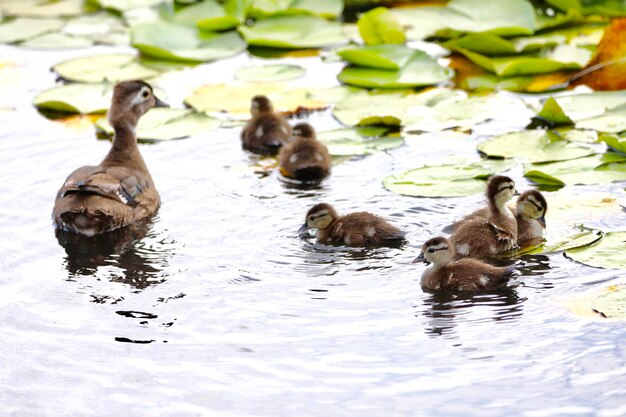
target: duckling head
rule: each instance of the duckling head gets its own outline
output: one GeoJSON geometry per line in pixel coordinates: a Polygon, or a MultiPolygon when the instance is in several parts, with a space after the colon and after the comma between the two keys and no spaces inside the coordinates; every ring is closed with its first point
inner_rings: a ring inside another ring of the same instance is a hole
{"type": "Polygon", "coordinates": [[[292,127],[291,137],[290,141],[295,139],[299,137],[309,139],[316,139],[316,134],[315,130],[310,124],[306,123],[299,123],[292,127]]]}
{"type": "Polygon", "coordinates": [[[503,207],[514,195],[516,191],[515,188],[515,183],[510,177],[497,175],[489,178],[486,195],[490,204],[494,204],[496,208],[503,207]]]}
{"type": "Polygon", "coordinates": [[[517,212],[532,219],[537,220],[543,228],[546,228],[545,215],[547,211],[547,202],[544,197],[539,191],[534,190],[530,190],[523,193],[518,197],[516,205],[517,212]]]}
{"type": "Polygon", "coordinates": [[[298,232],[301,235],[310,229],[324,229],[327,227],[338,217],[336,212],[333,207],[325,203],[320,203],[311,208],[307,213],[305,223],[301,227],[298,232]]]}
{"type": "Polygon", "coordinates": [[[414,259],[413,263],[424,262],[428,264],[432,263],[436,267],[448,264],[453,258],[455,254],[453,247],[445,237],[435,237],[425,242],[418,257],[414,259]]]}
{"type": "Polygon", "coordinates": [[[250,111],[252,116],[255,117],[261,114],[269,113],[273,113],[273,106],[269,98],[263,95],[255,95],[251,100],[251,106],[250,111]]]}
{"type": "Polygon", "coordinates": [[[156,97],[151,86],[142,80],[135,80],[121,82],[115,85],[113,95],[111,106],[108,117],[111,124],[114,125],[120,122],[125,122],[132,126],[136,125],[140,117],[153,107],[170,107],[164,102],[156,97]]]}

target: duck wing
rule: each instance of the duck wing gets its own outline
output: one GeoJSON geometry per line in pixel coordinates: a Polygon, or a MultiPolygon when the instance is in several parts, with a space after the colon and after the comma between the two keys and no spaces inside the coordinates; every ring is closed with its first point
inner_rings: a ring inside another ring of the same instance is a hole
{"type": "Polygon", "coordinates": [[[70,194],[80,193],[95,194],[127,205],[134,206],[138,204],[137,198],[141,195],[144,190],[150,188],[150,184],[147,178],[139,173],[128,168],[115,166],[111,167],[93,166],[86,166],[78,169],[69,176],[59,192],[59,198],[63,198],[70,194]]]}

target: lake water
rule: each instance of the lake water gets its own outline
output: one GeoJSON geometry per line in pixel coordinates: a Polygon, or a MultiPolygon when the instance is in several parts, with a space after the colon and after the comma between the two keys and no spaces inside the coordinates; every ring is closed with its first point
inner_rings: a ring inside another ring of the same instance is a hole
{"type": "MultiPolygon", "coordinates": [[[[435,295],[423,292],[419,283],[424,266],[410,264],[423,242],[453,220],[480,205],[482,197],[435,199],[401,197],[385,190],[380,182],[387,173],[448,154],[474,156],[475,142],[432,137],[407,139],[405,147],[340,162],[319,188],[303,190],[284,182],[268,160],[261,160],[240,150],[239,128],[217,130],[188,139],[140,146],[162,198],[162,207],[149,227],[103,240],[75,242],[71,236],[55,236],[50,216],[56,191],[74,167],[100,162],[110,142],[96,140],[89,123],[66,124],[45,119],[30,105],[34,95],[56,83],[49,66],[69,57],[111,50],[103,48],[65,52],[38,52],[0,47],[0,60],[17,66],[0,71],[0,341],[0,416],[343,416],[591,416],[614,417],[626,415],[626,330],[623,322],[576,316],[558,300],[625,281],[625,272],[592,268],[570,261],[561,254],[525,257],[517,262],[521,276],[506,289],[472,296],[435,295]],[[341,214],[362,209],[380,214],[407,231],[409,242],[401,248],[361,249],[330,247],[299,239],[296,233],[309,206],[321,201],[332,203],[341,214]]],[[[233,77],[226,69],[257,61],[244,56],[197,68],[164,84],[174,108],[196,86],[233,77]]],[[[320,131],[338,126],[327,111],[308,118],[320,131]]],[[[600,189],[623,199],[623,185],[580,187],[581,192],[600,189]]],[[[316,77],[320,87],[333,85],[335,72],[316,77]]],[[[513,172],[521,191],[529,187],[519,172],[513,172]]],[[[602,221],[623,226],[626,215],[602,221]]],[[[491,133],[506,128],[490,124],[491,133]]]]}

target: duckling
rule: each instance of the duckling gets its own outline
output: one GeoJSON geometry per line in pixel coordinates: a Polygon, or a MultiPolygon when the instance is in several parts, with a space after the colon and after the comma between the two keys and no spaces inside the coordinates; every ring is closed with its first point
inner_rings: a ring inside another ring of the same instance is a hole
{"type": "Polygon", "coordinates": [[[518,197],[516,205],[516,216],[518,235],[518,246],[523,247],[534,246],[540,244],[543,240],[543,232],[546,227],[545,215],[548,207],[547,202],[543,195],[538,191],[534,190],[530,190],[523,193],[518,197]]]}
{"type": "Polygon", "coordinates": [[[281,149],[278,157],[281,171],[284,176],[302,181],[318,181],[329,175],[331,168],[331,157],[326,146],[317,140],[315,131],[311,125],[307,123],[301,123],[294,126],[292,130],[292,139],[281,149]]]}
{"type": "Polygon", "coordinates": [[[420,254],[412,263],[423,262],[432,263],[431,267],[427,268],[422,275],[421,280],[422,287],[429,290],[468,291],[488,290],[497,288],[514,275],[514,269],[510,267],[499,267],[493,266],[476,259],[466,258],[455,259],[456,255],[453,244],[443,237],[435,237],[424,243],[420,254]]]}
{"type": "Polygon", "coordinates": [[[340,217],[330,204],[320,203],[311,208],[307,213],[305,222],[299,230],[299,235],[312,228],[317,230],[317,241],[324,244],[344,244],[350,246],[374,246],[401,242],[405,237],[405,233],[380,217],[367,212],[361,212],[351,213],[340,217]]]}
{"type": "Polygon", "coordinates": [[[279,114],[274,112],[271,101],[265,96],[261,95],[257,95],[252,98],[250,111],[252,116],[243,129],[241,133],[242,147],[254,153],[265,155],[275,155],[284,144],[288,141],[291,131],[291,127],[283,117],[279,114]]]}
{"type": "Polygon", "coordinates": [[[475,212],[459,223],[450,239],[458,257],[488,258],[498,255],[516,248],[518,235],[517,224],[514,214],[506,205],[515,193],[515,183],[511,178],[504,176],[493,176],[488,180],[486,195],[488,206],[488,215],[484,217],[475,217],[475,212]]]}
{"type": "Polygon", "coordinates": [[[140,80],[119,82],[114,88],[112,101],[108,116],[115,133],[111,149],[98,166],[83,166],[70,174],[56,196],[53,212],[54,227],[88,236],[100,234],[146,220],[155,213],[160,204],[160,198],[147,167],[140,153],[135,132],[140,117],[153,107],[168,107],[165,103],[156,97],[150,85],[140,80]]]}

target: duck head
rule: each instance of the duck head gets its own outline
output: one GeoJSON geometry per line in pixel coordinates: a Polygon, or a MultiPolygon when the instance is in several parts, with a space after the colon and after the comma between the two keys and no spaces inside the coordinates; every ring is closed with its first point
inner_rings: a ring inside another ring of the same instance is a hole
{"type": "Polygon", "coordinates": [[[546,227],[545,215],[547,211],[547,202],[544,197],[539,191],[534,190],[530,190],[523,193],[518,197],[516,205],[517,212],[532,219],[537,220],[544,229],[546,227]]]}
{"type": "Polygon", "coordinates": [[[445,265],[451,261],[455,255],[453,246],[449,244],[448,240],[443,237],[435,237],[425,242],[418,257],[414,259],[413,263],[424,262],[428,264],[432,264],[436,267],[445,265]]]}
{"type": "Polygon", "coordinates": [[[251,100],[251,104],[250,111],[252,116],[255,117],[259,115],[273,112],[273,106],[269,98],[263,95],[255,95],[251,100]]]}
{"type": "Polygon", "coordinates": [[[486,196],[489,204],[498,208],[504,207],[507,202],[516,194],[515,183],[510,177],[497,175],[489,178],[487,186],[486,196]]]}
{"type": "Polygon", "coordinates": [[[140,117],[153,107],[170,107],[164,102],[156,97],[151,86],[145,82],[140,80],[135,80],[121,82],[115,85],[113,95],[111,106],[108,116],[110,124],[114,126],[122,122],[135,127],[140,117]]]}
{"type": "Polygon", "coordinates": [[[305,223],[301,227],[298,232],[301,235],[310,229],[324,229],[327,227],[338,217],[336,212],[333,207],[325,203],[320,203],[311,208],[307,213],[305,223]]]}
{"type": "Polygon", "coordinates": [[[300,123],[295,125],[292,129],[290,141],[292,141],[298,138],[312,139],[316,139],[316,133],[314,128],[310,124],[306,123],[300,123]]]}

